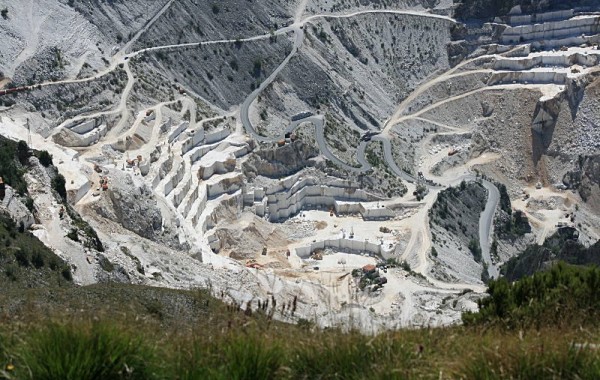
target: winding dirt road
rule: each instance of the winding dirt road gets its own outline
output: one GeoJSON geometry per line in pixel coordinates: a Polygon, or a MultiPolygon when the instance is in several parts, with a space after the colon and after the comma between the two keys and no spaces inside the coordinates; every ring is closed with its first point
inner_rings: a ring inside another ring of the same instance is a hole
{"type": "MultiPolygon", "coordinates": [[[[325,157],[340,167],[354,173],[362,173],[372,169],[366,160],[365,151],[370,142],[382,143],[385,161],[395,175],[408,182],[417,182],[416,178],[402,170],[394,160],[389,134],[391,127],[407,119],[420,119],[423,114],[438,107],[484,91],[495,89],[523,88],[523,86],[503,85],[482,88],[466,92],[432,104],[413,114],[404,115],[409,104],[434,85],[459,77],[481,73],[491,73],[493,70],[474,70],[456,73],[459,69],[476,60],[484,58],[480,57],[462,63],[438,77],[424,83],[399,105],[398,109],[385,125],[381,134],[373,137],[370,141],[363,141],[357,148],[357,159],[361,166],[354,167],[342,161],[333,154],[327,145],[324,136],[325,119],[320,115],[310,116],[291,122],[285,131],[290,132],[306,124],[313,124],[320,151],[325,157]]],[[[238,41],[249,42],[268,39],[273,35],[269,33],[238,39],[227,39],[150,47],[127,53],[134,44],[171,6],[175,0],[169,0],[164,5],[143,28],[112,57],[109,67],[97,74],[87,78],[43,83],[39,85],[46,86],[73,83],[83,83],[97,79],[113,71],[121,64],[127,73],[127,83],[118,105],[115,109],[72,119],[96,117],[100,115],[120,113],[121,117],[116,127],[111,130],[107,138],[112,139],[123,133],[129,120],[130,113],[127,107],[127,101],[135,80],[129,65],[129,59],[148,52],[205,45],[234,43],[238,41]]],[[[260,135],[252,124],[249,115],[250,106],[257,98],[277,77],[302,46],[304,41],[304,28],[306,24],[321,19],[350,18],[370,14],[393,14],[440,19],[452,23],[456,22],[449,17],[414,11],[392,10],[366,10],[340,14],[320,14],[303,17],[308,0],[301,0],[298,4],[292,24],[274,32],[275,36],[294,33],[294,40],[292,50],[280,64],[244,101],[240,106],[239,114],[241,123],[248,134],[258,141],[271,142],[279,140],[282,136],[269,137],[260,135]]],[[[447,284],[431,278],[427,273],[428,265],[427,252],[431,244],[427,224],[427,207],[423,207],[422,215],[418,218],[423,221],[422,225],[416,225],[413,231],[409,247],[419,247],[419,264],[416,269],[427,277],[436,288],[458,290],[467,288],[481,290],[472,284],[447,284]]],[[[482,250],[489,261],[489,236],[497,201],[497,189],[492,185],[486,209],[480,218],[480,231],[482,250]]],[[[425,205],[430,207],[435,199],[432,194],[425,205]]],[[[490,265],[490,275],[495,268],[490,265]]]]}

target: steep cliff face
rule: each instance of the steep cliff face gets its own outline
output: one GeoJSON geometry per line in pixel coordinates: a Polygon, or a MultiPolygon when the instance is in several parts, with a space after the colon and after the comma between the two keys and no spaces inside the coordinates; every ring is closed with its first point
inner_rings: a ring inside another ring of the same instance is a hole
{"type": "Polygon", "coordinates": [[[561,97],[554,97],[549,99],[543,99],[538,102],[535,109],[531,127],[532,133],[532,159],[535,166],[540,159],[546,152],[552,141],[554,131],[561,108],[561,97]]]}
{"type": "Polygon", "coordinates": [[[244,174],[249,178],[253,178],[259,175],[271,178],[281,178],[292,174],[308,166],[312,166],[309,160],[315,157],[319,154],[318,149],[301,141],[296,142],[280,147],[258,150],[255,155],[251,156],[248,160],[243,163],[242,167],[244,174]]]}
{"type": "Polygon", "coordinates": [[[593,155],[591,156],[581,156],[578,158],[576,167],[572,170],[567,172],[563,178],[563,182],[568,188],[577,189],[582,199],[596,211],[600,211],[600,155],[593,155]]]}
{"type": "MultiPolygon", "coordinates": [[[[399,103],[423,80],[434,73],[444,71],[448,66],[448,55],[446,44],[450,42],[450,29],[453,24],[448,20],[418,17],[400,14],[370,13],[348,18],[330,18],[316,19],[305,27],[304,43],[272,84],[261,95],[265,101],[258,105],[259,109],[287,121],[293,115],[306,110],[331,114],[340,124],[356,131],[380,128],[399,103]]],[[[342,139],[350,133],[337,127],[332,139],[342,139]]],[[[271,130],[277,125],[266,123],[265,128],[271,130]]]]}
{"type": "Polygon", "coordinates": [[[563,261],[575,265],[598,265],[600,262],[600,241],[587,248],[577,242],[578,231],[573,228],[566,227],[560,229],[556,233],[546,240],[543,245],[529,245],[526,250],[516,257],[512,258],[503,266],[502,272],[508,281],[515,281],[525,276],[531,275],[538,271],[545,270],[557,261],[563,261]]]}
{"type": "Polygon", "coordinates": [[[480,214],[485,207],[487,196],[486,189],[480,184],[476,182],[464,183],[459,187],[452,187],[439,193],[438,197],[430,212],[429,223],[432,236],[432,258],[435,263],[435,271],[438,278],[445,280],[467,279],[475,283],[481,281],[483,268],[479,237],[479,222],[480,214]]]}
{"type": "Polygon", "coordinates": [[[100,195],[101,199],[92,206],[99,215],[120,224],[125,228],[145,238],[176,248],[185,248],[180,246],[177,238],[176,231],[170,228],[171,222],[167,216],[163,216],[156,199],[148,186],[135,183],[129,174],[116,171],[111,174],[110,187],[100,195]]]}
{"type": "Polygon", "coordinates": [[[597,156],[588,157],[583,167],[583,171],[582,182],[580,190],[580,194],[585,201],[595,205],[596,209],[600,207],[600,155],[595,155],[597,156]]]}
{"type": "Polygon", "coordinates": [[[597,120],[600,115],[600,82],[598,78],[590,77],[590,83],[581,83],[577,97],[572,97],[567,93],[561,103],[560,110],[551,134],[546,134],[550,141],[539,161],[539,168],[547,181],[551,183],[563,183],[569,188],[578,189],[583,200],[596,209],[600,206],[600,193],[598,189],[599,165],[598,149],[600,149],[600,131],[597,120]],[[571,109],[571,104],[577,102],[575,107],[571,109]]]}

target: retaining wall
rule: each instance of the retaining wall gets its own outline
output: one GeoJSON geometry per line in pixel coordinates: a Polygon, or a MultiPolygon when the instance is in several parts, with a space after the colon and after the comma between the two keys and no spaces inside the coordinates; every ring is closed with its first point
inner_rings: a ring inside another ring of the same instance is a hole
{"type": "Polygon", "coordinates": [[[567,78],[567,72],[539,71],[530,71],[522,72],[518,71],[516,72],[502,72],[494,73],[488,81],[488,85],[505,84],[509,84],[514,82],[518,83],[539,84],[550,84],[565,85],[567,78]]]}
{"type": "Polygon", "coordinates": [[[174,206],[177,208],[181,203],[189,191],[191,187],[192,181],[192,177],[188,176],[187,180],[183,186],[179,188],[176,188],[173,195],[173,199],[172,201],[174,206]]]}
{"type": "MultiPolygon", "coordinates": [[[[236,173],[233,175],[222,178],[218,181],[213,183],[208,183],[207,188],[208,198],[214,198],[220,196],[224,194],[230,194],[238,191],[243,187],[244,179],[243,175],[240,173],[236,173]]],[[[243,198],[244,197],[240,196],[241,201],[243,202],[243,198]]]]}
{"type": "Polygon", "coordinates": [[[387,256],[393,253],[394,249],[389,250],[384,248],[382,245],[363,240],[339,238],[337,239],[328,239],[323,241],[315,242],[308,246],[300,247],[295,249],[296,254],[301,258],[305,259],[309,258],[312,253],[313,252],[318,249],[322,250],[328,248],[350,253],[360,253],[367,252],[376,255],[382,256],[387,256]]]}
{"type": "Polygon", "coordinates": [[[177,138],[179,137],[184,130],[188,128],[189,124],[189,122],[182,122],[172,130],[169,134],[168,138],[168,142],[171,143],[177,138]]]}
{"type": "Polygon", "coordinates": [[[303,180],[297,183],[299,184],[288,191],[267,195],[269,220],[274,221],[279,220],[283,218],[287,218],[303,209],[305,207],[319,206],[332,207],[338,212],[342,212],[341,210],[351,208],[346,203],[340,208],[337,201],[368,201],[369,197],[367,193],[362,190],[314,185],[306,185],[312,181],[307,180],[303,180]]]}
{"type": "Polygon", "coordinates": [[[494,63],[494,69],[499,70],[511,70],[515,71],[522,70],[528,70],[538,66],[553,66],[568,67],[576,64],[589,67],[598,65],[599,59],[597,54],[588,54],[574,53],[569,55],[549,55],[537,56],[529,58],[503,58],[497,59],[494,63]]]}
{"type": "Polygon", "coordinates": [[[167,181],[166,182],[164,186],[164,192],[165,196],[169,195],[169,194],[179,183],[183,178],[185,173],[186,165],[182,162],[181,162],[175,174],[167,181]]]}
{"type": "Polygon", "coordinates": [[[229,129],[225,128],[225,129],[220,130],[206,134],[206,143],[209,144],[217,142],[222,140],[229,136],[231,133],[229,129]]]}
{"type": "Polygon", "coordinates": [[[507,27],[501,37],[502,43],[507,44],[518,43],[522,41],[540,40],[557,39],[575,36],[579,36],[583,34],[597,34],[599,31],[599,23],[600,17],[588,17],[584,18],[572,19],[567,20],[546,22],[541,24],[516,26],[517,27],[507,27]]]}
{"type": "Polygon", "coordinates": [[[97,124],[95,119],[92,119],[79,124],[74,125],[68,128],[69,129],[74,132],[78,134],[84,134],[89,132],[96,128],[97,124]]]}
{"type": "Polygon", "coordinates": [[[75,141],[75,144],[70,146],[89,146],[98,142],[102,137],[106,135],[108,129],[107,125],[103,124],[99,126],[88,131],[83,134],[73,133],[73,137],[75,141]]]}
{"type": "Polygon", "coordinates": [[[188,131],[188,137],[183,143],[181,149],[181,153],[182,155],[194,148],[204,140],[205,136],[203,128],[199,128],[193,131],[188,131]]]}

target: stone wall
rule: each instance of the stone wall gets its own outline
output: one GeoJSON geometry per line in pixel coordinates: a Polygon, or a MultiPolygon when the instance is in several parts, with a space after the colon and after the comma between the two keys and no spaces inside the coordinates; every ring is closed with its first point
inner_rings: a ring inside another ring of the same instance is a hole
{"type": "Polygon", "coordinates": [[[541,24],[528,25],[524,25],[513,27],[507,27],[501,37],[501,42],[505,44],[512,44],[527,41],[538,40],[550,40],[583,35],[599,34],[600,28],[600,16],[587,16],[585,17],[574,18],[566,20],[546,22],[541,24]]]}
{"type": "Polygon", "coordinates": [[[395,249],[386,249],[380,244],[373,243],[366,240],[360,240],[341,238],[337,239],[329,239],[322,241],[315,242],[308,246],[300,247],[296,248],[295,251],[298,256],[303,259],[307,259],[314,251],[319,249],[322,250],[328,248],[349,253],[368,253],[383,257],[391,255],[395,249]]]}

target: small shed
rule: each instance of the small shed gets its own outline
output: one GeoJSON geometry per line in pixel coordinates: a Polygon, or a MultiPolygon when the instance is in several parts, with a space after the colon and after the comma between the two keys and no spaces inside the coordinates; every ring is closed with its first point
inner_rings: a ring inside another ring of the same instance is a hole
{"type": "Polygon", "coordinates": [[[368,274],[368,273],[372,273],[376,271],[376,266],[372,264],[368,264],[364,266],[363,265],[362,271],[363,269],[363,273],[368,274]]]}

